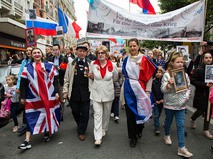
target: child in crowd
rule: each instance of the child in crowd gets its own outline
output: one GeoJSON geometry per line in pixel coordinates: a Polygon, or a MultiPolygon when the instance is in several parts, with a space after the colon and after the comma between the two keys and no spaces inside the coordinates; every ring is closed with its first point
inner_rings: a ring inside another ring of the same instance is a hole
{"type": "Polygon", "coordinates": [[[176,92],[174,86],[174,77],[172,77],[171,70],[176,69],[183,68],[184,62],[183,56],[181,53],[177,52],[173,52],[170,56],[168,62],[168,64],[166,72],[163,76],[162,81],[161,89],[164,94],[164,99],[163,97],[164,104],[164,108],[166,116],[164,128],[165,130],[164,142],[168,145],[172,145],[172,142],[170,136],[170,129],[172,122],[174,116],[175,116],[176,122],[178,141],[178,153],[177,153],[179,156],[188,157],[188,158],[193,156],[193,154],[186,149],[185,146],[184,124],[185,120],[185,109],[186,103],[189,99],[191,90],[190,89],[190,83],[188,75],[185,73],[186,78],[186,82],[189,88],[185,90],[180,92],[176,92]]]}
{"type": "Polygon", "coordinates": [[[159,119],[160,118],[163,107],[163,94],[160,88],[161,88],[161,83],[164,71],[162,67],[158,67],[157,74],[156,72],[155,78],[152,83],[152,94],[154,102],[153,112],[154,116],[155,133],[156,137],[157,136],[161,133],[160,132],[159,126],[160,128],[159,119]]]}
{"type": "Polygon", "coordinates": [[[17,115],[16,115],[19,104],[19,96],[16,92],[16,77],[13,75],[9,75],[6,77],[6,81],[7,85],[5,89],[5,98],[7,98],[11,100],[11,106],[10,104],[11,110],[11,116],[14,122],[14,126],[12,132],[14,132],[14,133],[18,131],[18,124],[17,115]]]}
{"type": "MultiPolygon", "coordinates": [[[[116,123],[117,122],[119,121],[119,105],[120,89],[120,85],[119,81],[114,81],[114,85],[115,97],[112,104],[111,113],[111,117],[113,117],[116,123]]],[[[118,63],[117,64],[117,59],[114,55],[110,55],[109,58],[109,60],[117,65],[118,63]]]]}

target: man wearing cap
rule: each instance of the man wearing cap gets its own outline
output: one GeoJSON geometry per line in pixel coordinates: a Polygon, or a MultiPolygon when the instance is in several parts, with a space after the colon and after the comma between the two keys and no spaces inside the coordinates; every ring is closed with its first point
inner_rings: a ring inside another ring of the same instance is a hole
{"type": "Polygon", "coordinates": [[[70,60],[67,67],[64,79],[64,83],[63,92],[64,98],[67,98],[69,102],[72,112],[74,118],[77,124],[77,128],[78,136],[81,141],[85,141],[85,134],[87,127],[89,118],[90,98],[89,100],[90,95],[89,88],[89,79],[91,75],[89,73],[89,63],[92,61],[87,58],[86,59],[87,53],[87,47],[83,45],[78,45],[76,48],[76,52],[77,58],[73,59],[70,60]]]}

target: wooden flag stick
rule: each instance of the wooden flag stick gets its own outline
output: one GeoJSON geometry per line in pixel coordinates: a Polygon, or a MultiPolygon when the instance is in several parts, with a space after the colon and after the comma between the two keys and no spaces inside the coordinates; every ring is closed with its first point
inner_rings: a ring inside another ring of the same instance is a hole
{"type": "MultiPolygon", "coordinates": [[[[209,100],[208,101],[207,115],[207,121],[210,121],[211,115],[211,111],[210,113],[211,108],[211,104],[209,100]]],[[[209,89],[209,91],[210,91],[210,90],[209,89]]]]}

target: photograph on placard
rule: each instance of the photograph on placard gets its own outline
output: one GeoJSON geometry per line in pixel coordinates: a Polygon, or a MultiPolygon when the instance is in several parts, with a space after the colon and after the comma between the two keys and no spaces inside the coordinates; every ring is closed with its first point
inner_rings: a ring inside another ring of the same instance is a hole
{"type": "Polygon", "coordinates": [[[172,74],[172,76],[174,79],[174,86],[176,93],[183,91],[187,89],[188,89],[188,85],[186,79],[186,77],[185,73],[184,68],[180,68],[182,69],[177,69],[171,70],[172,74]]]}
{"type": "Polygon", "coordinates": [[[26,42],[26,46],[32,46],[36,45],[36,40],[35,35],[34,28],[29,28],[25,29],[25,36],[26,42]]]}
{"type": "Polygon", "coordinates": [[[183,54],[184,60],[184,61],[188,62],[189,60],[189,47],[187,45],[184,45],[180,46],[176,46],[177,53],[178,52],[179,52],[183,54]]]}
{"type": "Polygon", "coordinates": [[[206,65],[205,74],[205,83],[213,83],[213,65],[206,65]]]}
{"type": "Polygon", "coordinates": [[[57,26],[56,29],[56,36],[58,37],[62,37],[63,35],[63,26],[57,26]]]}
{"type": "Polygon", "coordinates": [[[29,9],[29,19],[36,19],[36,10],[34,9],[29,9]]]}

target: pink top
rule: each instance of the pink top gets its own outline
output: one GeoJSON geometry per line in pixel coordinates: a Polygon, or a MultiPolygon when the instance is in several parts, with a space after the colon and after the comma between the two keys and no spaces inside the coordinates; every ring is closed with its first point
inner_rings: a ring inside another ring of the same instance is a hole
{"type": "MultiPolygon", "coordinates": [[[[213,87],[211,88],[210,89],[209,100],[212,105],[213,103],[213,87]]],[[[212,119],[213,117],[213,109],[212,111],[212,119]]]]}
{"type": "Polygon", "coordinates": [[[210,88],[209,100],[212,105],[213,103],[213,88],[210,88]]]}

